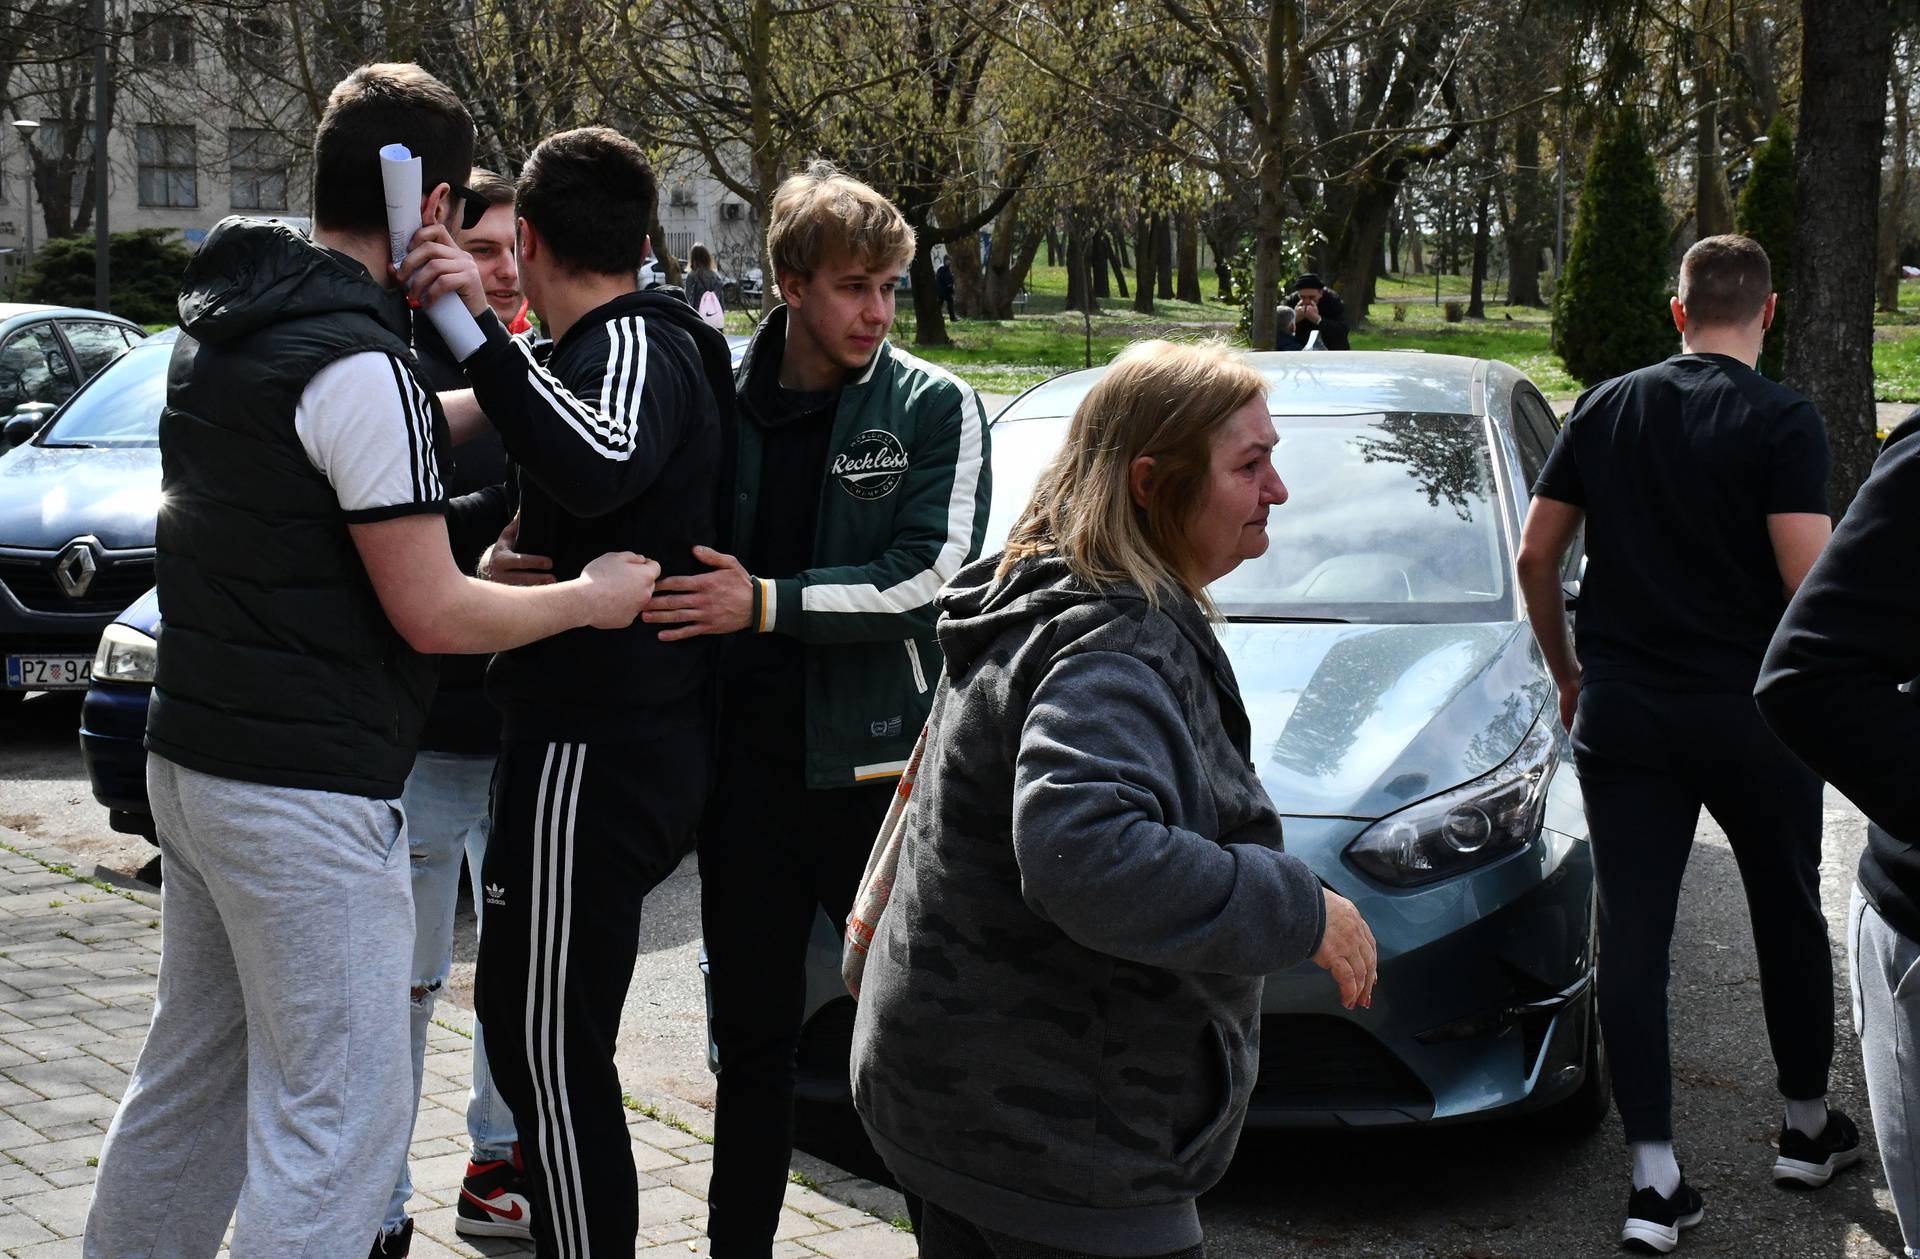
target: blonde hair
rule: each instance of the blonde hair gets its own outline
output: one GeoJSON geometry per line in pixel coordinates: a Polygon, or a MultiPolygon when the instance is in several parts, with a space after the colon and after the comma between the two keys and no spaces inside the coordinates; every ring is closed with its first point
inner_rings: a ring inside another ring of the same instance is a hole
{"type": "Polygon", "coordinates": [[[844,174],[830,163],[816,160],[781,184],[772,201],[767,240],[768,252],[776,277],[783,272],[808,279],[832,253],[843,252],[867,269],[904,268],[915,252],[915,233],[893,203],[865,184],[844,174]]]}
{"type": "Polygon", "coordinates": [[[1057,554],[1079,578],[1098,589],[1121,583],[1137,586],[1155,607],[1169,590],[1183,590],[1211,614],[1212,604],[1192,574],[1197,564],[1186,528],[1207,494],[1215,439],[1236,412],[1267,393],[1267,379],[1221,343],[1179,344],[1156,340],[1133,344],[1118,357],[1076,409],[1064,444],[1040,475],[1030,501],[1011,530],[997,577],[1028,557],[1057,554]],[[1130,466],[1143,455],[1155,461],[1144,508],[1134,503],[1130,466]]]}

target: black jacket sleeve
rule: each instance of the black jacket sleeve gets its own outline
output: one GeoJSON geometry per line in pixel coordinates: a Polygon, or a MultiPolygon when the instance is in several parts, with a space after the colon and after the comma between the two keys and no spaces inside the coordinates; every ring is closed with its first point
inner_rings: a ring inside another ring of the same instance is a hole
{"type": "Polygon", "coordinates": [[[517,481],[510,475],[508,481],[451,498],[447,506],[447,524],[454,556],[461,570],[470,575],[475,572],[480,556],[499,536],[518,509],[517,481]]]}
{"type": "Polygon", "coordinates": [[[510,336],[490,311],[478,319],[487,341],[462,364],[478,401],[521,469],[567,512],[583,519],[607,514],[644,493],[683,439],[687,425],[699,416],[682,373],[662,355],[649,354],[648,321],[638,314],[616,316],[568,347],[564,381],[539,360],[532,348],[510,336]]]}
{"type": "Polygon", "coordinates": [[[1344,301],[1330,290],[1325,292],[1319,304],[1320,322],[1316,325],[1321,334],[1322,340],[1328,350],[1343,351],[1350,350],[1349,331],[1345,318],[1344,301]]]}
{"type": "Polygon", "coordinates": [[[1890,834],[1911,842],[1920,838],[1920,775],[1914,771],[1913,752],[1920,747],[1920,703],[1899,688],[1920,674],[1920,476],[1920,414],[1895,431],[1869,478],[1788,608],[1765,659],[1756,694],[1765,719],[1790,749],[1890,834]]]}

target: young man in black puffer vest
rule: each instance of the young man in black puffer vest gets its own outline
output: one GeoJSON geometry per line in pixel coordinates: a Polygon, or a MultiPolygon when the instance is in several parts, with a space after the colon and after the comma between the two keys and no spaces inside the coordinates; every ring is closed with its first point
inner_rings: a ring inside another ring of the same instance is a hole
{"type": "MultiPolygon", "coordinates": [[[[166,871],[165,928],[155,1017],[102,1154],[84,1245],[87,1256],[215,1253],[231,1217],[236,1255],[357,1255],[375,1234],[405,1151],[413,1108],[406,994],[413,918],[400,794],[433,690],[432,653],[498,651],[581,625],[626,626],[650,591],[657,568],[633,556],[601,556],[572,581],[536,590],[508,589],[463,576],[455,565],[444,518],[446,426],[409,351],[410,315],[390,271],[379,147],[403,143],[423,160],[422,222],[438,225],[453,215],[473,144],[472,120],[453,92],[415,65],[362,66],[334,89],[315,138],[314,238],[272,221],[225,219],[188,267],[160,437],[164,496],[157,524],[157,583],[164,616],[147,734],[149,787],[166,871]]],[[[441,274],[479,288],[464,253],[441,274]]]]}

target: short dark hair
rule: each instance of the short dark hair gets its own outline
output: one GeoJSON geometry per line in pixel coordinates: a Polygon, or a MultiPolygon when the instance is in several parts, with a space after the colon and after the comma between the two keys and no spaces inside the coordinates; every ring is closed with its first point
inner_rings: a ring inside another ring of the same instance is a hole
{"type": "Polygon", "coordinates": [[[516,188],[512,181],[489,169],[474,167],[469,173],[466,183],[468,188],[479,196],[489,208],[502,205],[512,206],[516,199],[516,188]]]}
{"type": "Polygon", "coordinates": [[[1737,233],[1704,237],[1689,249],[1681,262],[1678,297],[1690,326],[1736,326],[1748,324],[1760,314],[1772,290],[1770,260],[1760,243],[1737,233]]]}
{"type": "Polygon", "coordinates": [[[517,184],[516,213],[533,225],[562,268],[598,274],[637,276],[657,202],[657,181],[640,147],[610,127],[591,126],[558,133],[542,141],[528,158],[517,184]]]}
{"type": "Polygon", "coordinates": [[[402,144],[422,160],[422,192],[430,192],[441,183],[459,187],[471,166],[475,132],[471,116],[456,94],[420,66],[409,63],[379,63],[360,66],[334,87],[315,134],[312,202],[316,225],[326,229],[355,232],[386,231],[385,199],[378,152],[386,144],[402,144]]]}

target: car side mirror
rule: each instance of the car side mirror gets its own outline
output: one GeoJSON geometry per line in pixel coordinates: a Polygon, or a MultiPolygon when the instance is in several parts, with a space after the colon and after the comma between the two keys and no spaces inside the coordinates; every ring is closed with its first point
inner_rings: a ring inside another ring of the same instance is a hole
{"type": "Polygon", "coordinates": [[[0,427],[0,442],[9,450],[29,442],[44,424],[50,409],[41,404],[27,403],[21,405],[0,427]]]}

